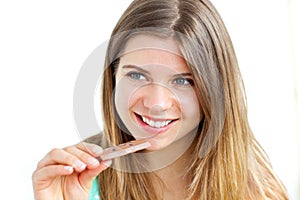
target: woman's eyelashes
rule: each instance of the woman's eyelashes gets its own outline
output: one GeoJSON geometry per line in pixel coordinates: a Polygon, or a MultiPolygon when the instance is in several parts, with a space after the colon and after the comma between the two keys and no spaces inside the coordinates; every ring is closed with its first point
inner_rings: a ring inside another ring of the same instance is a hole
{"type": "Polygon", "coordinates": [[[136,80],[147,80],[146,76],[142,73],[138,72],[129,72],[125,75],[127,76],[131,79],[136,80]]]}
{"type": "Polygon", "coordinates": [[[176,78],[173,82],[173,84],[175,84],[181,86],[192,86],[194,85],[194,81],[193,80],[189,78],[179,77],[180,78],[176,78]]]}
{"type": "MultiPolygon", "coordinates": [[[[172,79],[171,83],[174,85],[179,86],[193,86],[194,84],[194,83],[193,79],[189,78],[181,77],[177,77],[173,79],[172,79]]],[[[151,81],[151,79],[141,72],[133,71],[131,71],[126,74],[127,78],[128,76],[131,80],[140,81],[151,81]]]]}

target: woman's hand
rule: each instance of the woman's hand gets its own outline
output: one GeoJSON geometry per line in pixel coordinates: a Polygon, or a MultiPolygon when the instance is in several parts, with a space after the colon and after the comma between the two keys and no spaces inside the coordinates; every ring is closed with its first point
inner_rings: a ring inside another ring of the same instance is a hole
{"type": "Polygon", "coordinates": [[[99,162],[95,157],[97,157],[102,154],[103,149],[99,146],[88,143],[79,143],[79,144],[61,149],[53,149],[38,163],[37,167],[32,176],[34,193],[36,200],[42,200],[53,199],[57,200],[64,199],[68,200],[79,199],[83,199],[88,200],[90,188],[95,177],[104,170],[110,166],[111,160],[99,162]]]}

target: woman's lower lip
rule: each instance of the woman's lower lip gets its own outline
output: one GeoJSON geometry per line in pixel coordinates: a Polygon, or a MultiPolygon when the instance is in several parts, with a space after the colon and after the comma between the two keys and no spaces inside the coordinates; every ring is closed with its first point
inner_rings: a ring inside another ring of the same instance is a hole
{"type": "Polygon", "coordinates": [[[173,126],[173,123],[177,123],[176,122],[172,122],[169,124],[163,127],[159,128],[152,127],[148,124],[143,121],[140,117],[141,116],[135,115],[138,122],[141,127],[148,132],[154,134],[161,134],[165,132],[173,126]]]}

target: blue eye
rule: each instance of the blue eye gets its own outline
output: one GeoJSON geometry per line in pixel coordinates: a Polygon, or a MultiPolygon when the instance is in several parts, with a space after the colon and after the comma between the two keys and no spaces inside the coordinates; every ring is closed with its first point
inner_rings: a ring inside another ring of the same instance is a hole
{"type": "Polygon", "coordinates": [[[185,78],[178,78],[174,80],[174,83],[178,85],[193,85],[193,80],[185,78]]]}
{"type": "Polygon", "coordinates": [[[126,75],[128,76],[132,79],[139,80],[146,80],[146,78],[142,73],[134,72],[130,72],[126,75]]]}

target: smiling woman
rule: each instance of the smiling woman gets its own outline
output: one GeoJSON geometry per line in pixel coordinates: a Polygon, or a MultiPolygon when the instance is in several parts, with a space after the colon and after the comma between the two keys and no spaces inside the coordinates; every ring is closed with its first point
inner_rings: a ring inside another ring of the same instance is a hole
{"type": "Polygon", "coordinates": [[[104,128],[103,132],[87,139],[85,143],[61,149],[54,149],[41,160],[33,176],[35,194],[38,199],[45,199],[50,196],[56,199],[95,198],[89,191],[95,191],[103,199],[111,200],[120,199],[124,200],[137,199],[141,200],[172,199],[220,199],[224,200],[257,199],[288,199],[287,195],[284,187],[274,173],[266,156],[253,135],[249,126],[243,84],[231,40],[221,19],[214,7],[208,0],[135,0],[125,12],[114,29],[107,49],[102,87],[104,128]],[[139,139],[145,140],[151,145],[138,152],[117,158],[112,161],[108,159],[95,159],[103,154],[100,146],[107,147],[130,142],[139,139]]]}
{"type": "Polygon", "coordinates": [[[163,148],[180,139],[184,139],[186,134],[197,131],[198,126],[201,120],[202,116],[195,90],[193,86],[193,80],[191,72],[188,67],[179,50],[176,53],[172,47],[176,47],[175,41],[171,40],[163,40],[157,37],[140,35],[134,37],[128,41],[124,51],[129,52],[122,55],[119,59],[119,63],[116,69],[116,75],[115,100],[116,110],[122,122],[126,125],[128,135],[132,135],[136,139],[149,137],[152,145],[149,149],[154,150],[163,148]],[[142,43],[143,47],[137,49],[136,44],[141,44],[141,41],[147,41],[149,44],[142,43]],[[164,48],[158,49],[158,46],[163,46],[164,48]]]}

